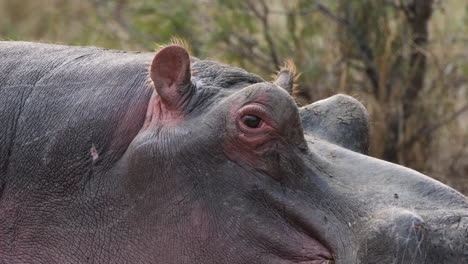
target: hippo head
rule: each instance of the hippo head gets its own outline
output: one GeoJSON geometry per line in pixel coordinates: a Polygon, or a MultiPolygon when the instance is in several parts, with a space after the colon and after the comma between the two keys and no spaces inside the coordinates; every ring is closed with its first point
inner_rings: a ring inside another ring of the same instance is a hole
{"type": "Polygon", "coordinates": [[[294,74],[286,69],[280,72],[274,82],[268,82],[243,70],[209,61],[190,59],[186,51],[179,46],[170,46],[161,50],[154,59],[150,71],[156,92],[150,101],[145,124],[126,152],[124,169],[119,167],[114,172],[126,179],[123,188],[135,205],[131,223],[141,229],[138,235],[142,254],[155,256],[162,263],[333,263],[429,263],[456,262],[466,258],[468,215],[466,199],[455,191],[412,170],[363,155],[368,149],[368,116],[363,106],[350,96],[338,95],[298,109],[290,94],[294,74]]]}
{"type": "Polygon", "coordinates": [[[295,73],[285,67],[272,83],[244,70],[219,63],[191,58],[183,47],[172,45],[161,49],[153,59],[149,72],[151,87],[144,86],[145,78],[131,76],[144,76],[149,54],[122,54],[99,50],[53,48],[54,52],[77,57],[68,61],[68,67],[56,66],[50,76],[41,75],[29,97],[25,97],[18,129],[23,125],[30,128],[19,131],[13,145],[5,178],[0,210],[0,258],[10,263],[27,263],[33,259],[38,263],[308,263],[466,263],[468,256],[468,203],[464,196],[452,189],[413,170],[367,156],[369,137],[367,111],[357,100],[345,95],[339,95],[298,108],[290,94],[295,73]]]}

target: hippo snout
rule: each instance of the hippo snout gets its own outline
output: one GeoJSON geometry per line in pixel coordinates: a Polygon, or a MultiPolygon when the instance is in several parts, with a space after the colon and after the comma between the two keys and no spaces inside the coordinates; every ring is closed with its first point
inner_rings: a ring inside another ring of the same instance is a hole
{"type": "Polygon", "coordinates": [[[463,216],[458,215],[454,216],[441,215],[435,219],[432,211],[429,216],[424,217],[406,209],[400,208],[392,208],[381,211],[372,216],[364,223],[361,235],[363,239],[360,243],[358,255],[360,259],[372,259],[376,263],[461,263],[468,258],[468,249],[466,244],[466,240],[468,235],[468,220],[467,215],[463,216]],[[432,262],[426,262],[429,258],[432,262]],[[430,219],[425,222],[424,218],[430,219]],[[393,252],[393,254],[388,254],[388,252],[393,252]]]}

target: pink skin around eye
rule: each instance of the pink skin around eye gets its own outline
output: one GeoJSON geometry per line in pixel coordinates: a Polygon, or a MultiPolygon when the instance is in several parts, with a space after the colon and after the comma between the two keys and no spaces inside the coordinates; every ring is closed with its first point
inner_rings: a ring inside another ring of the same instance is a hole
{"type": "Polygon", "coordinates": [[[234,122],[234,126],[228,126],[228,131],[229,137],[226,138],[224,144],[224,150],[229,159],[238,162],[244,162],[256,168],[265,169],[267,165],[262,158],[262,153],[269,151],[276,146],[277,140],[280,136],[276,128],[276,123],[269,118],[268,108],[260,103],[254,102],[240,108],[239,110],[234,104],[230,113],[235,118],[234,122]],[[243,123],[242,118],[247,115],[254,115],[262,119],[260,127],[255,128],[251,128],[243,123]]]}
{"type": "Polygon", "coordinates": [[[272,125],[273,122],[269,119],[265,107],[260,104],[256,103],[252,103],[242,108],[237,112],[236,121],[237,127],[240,133],[239,135],[239,139],[253,146],[257,146],[262,145],[273,138],[277,135],[276,131],[272,125]],[[253,128],[249,127],[244,123],[242,119],[248,115],[253,115],[258,117],[262,120],[259,127],[253,128]]]}
{"type": "Polygon", "coordinates": [[[239,127],[243,132],[250,133],[261,133],[261,129],[267,126],[271,126],[268,117],[267,119],[267,114],[263,106],[259,105],[261,104],[254,103],[243,107],[237,112],[236,121],[237,122],[239,127]],[[256,116],[262,120],[259,127],[253,128],[249,127],[245,125],[242,119],[246,116],[247,116],[250,115],[256,116]]]}

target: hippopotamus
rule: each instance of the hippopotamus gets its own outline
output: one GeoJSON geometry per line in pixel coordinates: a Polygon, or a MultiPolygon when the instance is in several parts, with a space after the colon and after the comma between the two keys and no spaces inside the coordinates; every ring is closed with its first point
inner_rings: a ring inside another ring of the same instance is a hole
{"type": "Polygon", "coordinates": [[[350,96],[338,95],[301,107],[297,106],[291,94],[295,74],[292,66],[283,67],[272,81],[268,81],[243,69],[212,61],[191,57],[184,46],[168,45],[155,52],[128,52],[85,47],[7,41],[0,44],[0,263],[230,263],[313,264],[328,263],[468,263],[468,203],[466,197],[453,189],[416,171],[368,156],[369,138],[369,116],[362,104],[350,96]]]}

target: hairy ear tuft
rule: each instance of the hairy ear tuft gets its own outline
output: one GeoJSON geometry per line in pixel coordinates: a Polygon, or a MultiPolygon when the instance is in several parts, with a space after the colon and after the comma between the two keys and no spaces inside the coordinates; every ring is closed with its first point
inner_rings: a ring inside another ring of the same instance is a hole
{"type": "Polygon", "coordinates": [[[192,56],[193,54],[193,52],[191,46],[186,39],[176,36],[175,36],[170,39],[170,45],[177,45],[183,47],[188,53],[188,54],[192,56]]]}
{"type": "Polygon", "coordinates": [[[183,48],[187,51],[190,56],[193,56],[193,52],[191,46],[186,39],[177,36],[173,36],[168,43],[155,43],[155,51],[158,52],[164,48],[169,46],[174,45],[179,46],[183,48]]]}
{"type": "Polygon", "coordinates": [[[291,59],[287,59],[284,64],[276,75],[274,83],[279,86],[286,90],[289,94],[293,94],[294,91],[297,86],[296,82],[300,75],[296,73],[296,66],[292,60],[291,59]]]}

